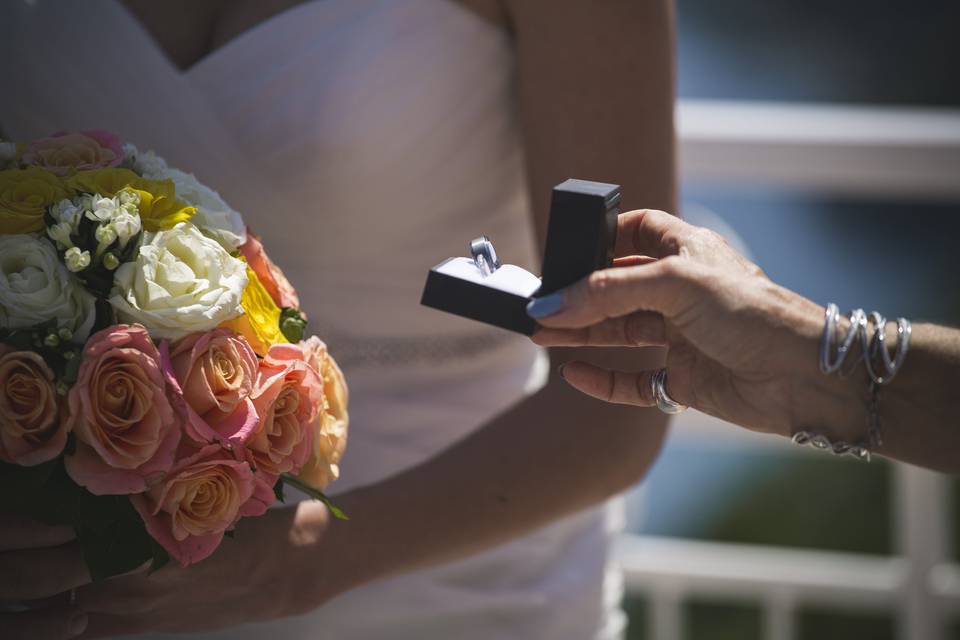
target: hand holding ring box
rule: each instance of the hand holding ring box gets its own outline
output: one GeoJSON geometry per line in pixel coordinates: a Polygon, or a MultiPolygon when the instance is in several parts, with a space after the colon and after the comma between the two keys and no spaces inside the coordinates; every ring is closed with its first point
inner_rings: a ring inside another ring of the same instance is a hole
{"type": "Polygon", "coordinates": [[[548,294],[572,284],[596,270],[611,267],[613,259],[620,199],[619,185],[571,179],[553,188],[543,265],[542,279],[515,265],[501,263],[491,241],[484,236],[471,241],[471,258],[459,257],[449,258],[429,271],[421,301],[423,305],[527,335],[534,333],[537,323],[526,314],[526,307],[532,298],[548,294]]]}

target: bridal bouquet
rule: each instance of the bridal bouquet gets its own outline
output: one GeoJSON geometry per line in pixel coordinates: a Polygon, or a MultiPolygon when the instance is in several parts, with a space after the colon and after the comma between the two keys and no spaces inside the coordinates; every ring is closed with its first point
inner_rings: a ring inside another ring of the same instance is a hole
{"type": "Polygon", "coordinates": [[[23,144],[0,142],[0,511],[74,527],[92,577],[101,578],[129,571],[150,562],[155,570],[171,557],[185,566],[210,556],[242,518],[260,516],[276,500],[282,500],[285,482],[325,501],[322,489],[337,476],[347,432],[347,388],[341,372],[319,337],[305,338],[306,321],[293,288],[237,214],[217,193],[150,152],[141,152],[105,130],[60,134],[23,144]]]}

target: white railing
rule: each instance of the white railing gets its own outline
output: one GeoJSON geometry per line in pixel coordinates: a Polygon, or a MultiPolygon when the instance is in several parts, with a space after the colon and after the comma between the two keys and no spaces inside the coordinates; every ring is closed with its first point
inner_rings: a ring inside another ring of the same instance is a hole
{"type": "MultiPolygon", "coordinates": [[[[792,640],[795,634],[794,612],[802,605],[812,604],[840,609],[878,609],[897,612],[898,637],[907,640],[942,640],[947,612],[960,612],[960,565],[950,561],[947,477],[897,463],[894,475],[893,527],[896,534],[896,555],[890,557],[703,542],[624,534],[616,549],[629,593],[647,596],[651,609],[649,637],[658,640],[675,640],[682,637],[682,602],[692,596],[747,600],[763,607],[765,637],[769,640],[792,640]]],[[[694,101],[682,101],[677,108],[682,180],[713,188],[779,187],[837,196],[960,202],[960,110],[694,101]]],[[[671,440],[695,438],[699,444],[793,451],[796,456],[819,453],[794,449],[773,438],[717,425],[715,419],[690,411],[675,421],[671,440]]]]}
{"type": "Polygon", "coordinates": [[[682,178],[687,183],[710,186],[779,186],[826,193],[888,199],[933,200],[960,200],[960,109],[874,107],[690,100],[680,102],[677,112],[682,178]]]}

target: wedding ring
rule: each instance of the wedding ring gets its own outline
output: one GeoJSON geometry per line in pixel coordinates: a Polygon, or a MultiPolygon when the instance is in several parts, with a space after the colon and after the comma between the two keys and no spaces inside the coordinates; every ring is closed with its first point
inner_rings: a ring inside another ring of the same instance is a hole
{"type": "Polygon", "coordinates": [[[677,414],[685,411],[688,407],[672,399],[666,391],[667,369],[662,368],[655,372],[651,379],[651,385],[653,396],[655,400],[657,408],[665,414],[677,414]]]}
{"type": "Polygon", "coordinates": [[[493,244],[488,237],[484,235],[471,241],[470,246],[471,254],[476,265],[484,276],[488,276],[501,267],[501,262],[498,257],[493,244]]]}

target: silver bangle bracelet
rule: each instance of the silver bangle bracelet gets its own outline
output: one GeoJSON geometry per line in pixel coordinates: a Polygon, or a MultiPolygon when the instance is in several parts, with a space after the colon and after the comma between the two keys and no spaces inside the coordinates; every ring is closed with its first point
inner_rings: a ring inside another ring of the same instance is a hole
{"type": "Polygon", "coordinates": [[[850,327],[834,349],[834,344],[840,329],[840,316],[838,306],[830,302],[826,309],[820,348],[820,370],[828,375],[841,370],[852,347],[859,336],[862,358],[870,380],[867,397],[867,433],[861,441],[853,444],[841,441],[833,442],[825,436],[804,429],[794,434],[792,441],[799,445],[809,445],[820,450],[828,450],[837,455],[847,455],[869,462],[872,451],[882,445],[881,428],[879,408],[881,386],[889,384],[903,366],[909,347],[912,334],[912,324],[905,318],[897,318],[897,340],[893,356],[888,352],[885,335],[887,319],[875,311],[868,315],[861,309],[852,310],[849,317],[850,327]],[[871,320],[873,325],[873,336],[868,337],[871,320]]]}

